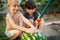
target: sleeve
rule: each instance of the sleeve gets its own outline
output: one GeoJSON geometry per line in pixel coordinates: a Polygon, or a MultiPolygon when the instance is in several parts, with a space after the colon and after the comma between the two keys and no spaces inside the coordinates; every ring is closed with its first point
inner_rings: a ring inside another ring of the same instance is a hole
{"type": "Polygon", "coordinates": [[[32,19],[33,17],[32,18],[29,14],[25,13],[24,16],[25,17],[28,19],[32,19]]]}
{"type": "Polygon", "coordinates": [[[24,16],[25,17],[28,19],[29,19],[27,13],[25,13],[24,16]]]}
{"type": "Polygon", "coordinates": [[[40,17],[40,14],[37,10],[34,14],[34,22],[36,20],[39,15],[40,17]]]}
{"type": "Polygon", "coordinates": [[[40,16],[40,14],[37,10],[37,16],[40,16]]]}

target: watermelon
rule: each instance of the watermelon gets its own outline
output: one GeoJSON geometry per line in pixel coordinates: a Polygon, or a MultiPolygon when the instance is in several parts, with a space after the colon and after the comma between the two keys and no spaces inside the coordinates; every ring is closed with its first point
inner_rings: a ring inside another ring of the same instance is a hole
{"type": "Polygon", "coordinates": [[[35,34],[29,33],[23,33],[22,38],[21,36],[21,40],[47,40],[45,36],[41,33],[33,33],[35,34]]]}

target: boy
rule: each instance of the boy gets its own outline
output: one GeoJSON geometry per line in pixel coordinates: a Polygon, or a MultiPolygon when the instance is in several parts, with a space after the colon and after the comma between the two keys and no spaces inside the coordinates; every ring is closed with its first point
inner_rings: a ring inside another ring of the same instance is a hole
{"type": "MultiPolygon", "coordinates": [[[[26,13],[24,15],[28,20],[29,18],[29,20],[32,24],[36,26],[36,28],[40,29],[40,33],[42,31],[44,24],[44,22],[42,18],[40,19],[39,17],[40,15],[38,11],[36,11],[36,5],[34,1],[30,0],[29,0],[27,1],[26,1],[25,5],[24,9],[25,7],[26,13]],[[38,21],[40,22],[37,22],[38,21]]],[[[29,26],[24,23],[25,27],[29,28],[29,26]]]]}
{"type": "Polygon", "coordinates": [[[6,23],[8,24],[6,25],[6,32],[5,32],[7,36],[11,38],[11,40],[15,40],[20,35],[20,37],[23,30],[24,32],[27,32],[27,33],[35,33],[35,32],[38,32],[39,30],[37,31],[37,29],[22,14],[21,12],[19,12],[19,9],[20,9],[19,3],[18,0],[8,0],[8,8],[9,8],[9,12],[7,13],[7,16],[6,16],[6,23]],[[22,19],[26,24],[29,25],[31,28],[28,29],[26,28],[18,26],[19,25],[19,19],[22,19]],[[28,22],[28,23],[27,22],[28,22]],[[29,24],[28,24],[29,23],[29,24]],[[35,31],[36,30],[36,31],[35,31]]]}

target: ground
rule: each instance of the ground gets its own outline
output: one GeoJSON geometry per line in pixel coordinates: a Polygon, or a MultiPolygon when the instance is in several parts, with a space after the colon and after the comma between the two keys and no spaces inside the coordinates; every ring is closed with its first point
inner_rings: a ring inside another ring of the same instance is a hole
{"type": "Polygon", "coordinates": [[[45,22],[45,26],[44,27],[43,32],[48,38],[48,40],[60,40],[60,14],[58,13],[56,14],[54,14],[44,15],[45,22]]]}

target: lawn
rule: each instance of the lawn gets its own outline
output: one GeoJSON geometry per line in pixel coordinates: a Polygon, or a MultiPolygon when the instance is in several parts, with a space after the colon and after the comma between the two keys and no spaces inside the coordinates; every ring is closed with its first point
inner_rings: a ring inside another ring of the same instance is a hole
{"type": "Polygon", "coordinates": [[[10,39],[6,36],[4,32],[5,32],[6,24],[7,23],[0,23],[0,40],[8,40],[10,39]]]}

